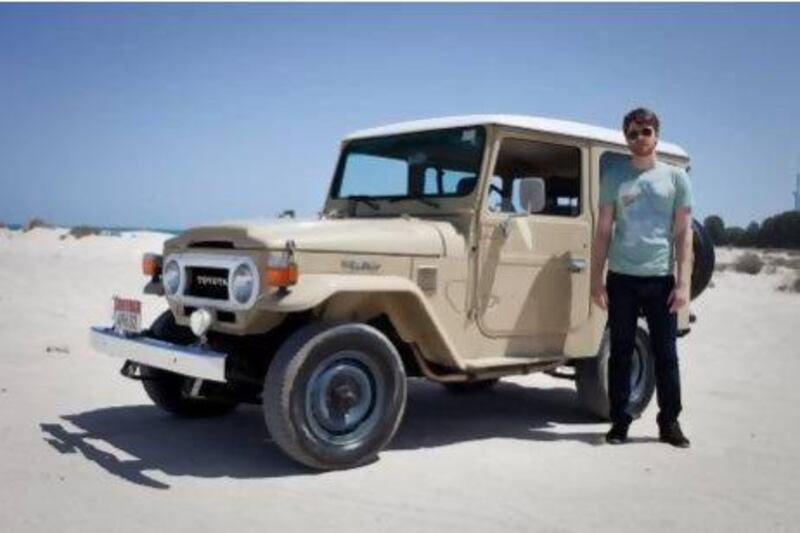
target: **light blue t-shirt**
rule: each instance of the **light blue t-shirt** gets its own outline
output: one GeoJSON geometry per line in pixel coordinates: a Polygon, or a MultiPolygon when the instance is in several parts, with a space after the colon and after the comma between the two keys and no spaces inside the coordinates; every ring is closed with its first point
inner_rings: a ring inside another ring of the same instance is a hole
{"type": "Polygon", "coordinates": [[[628,158],[618,157],[604,165],[601,173],[600,206],[613,205],[615,226],[609,253],[609,270],[619,273],[640,276],[664,276],[672,273],[674,262],[673,230],[675,210],[679,207],[691,207],[692,201],[690,180],[686,172],[681,168],[658,161],[654,168],[642,171],[632,166],[628,158]]]}

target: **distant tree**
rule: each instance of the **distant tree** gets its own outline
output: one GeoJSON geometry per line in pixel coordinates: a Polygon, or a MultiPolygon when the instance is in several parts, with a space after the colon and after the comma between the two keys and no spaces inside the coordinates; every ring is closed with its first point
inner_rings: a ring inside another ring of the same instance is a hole
{"type": "Polygon", "coordinates": [[[759,246],[767,247],[800,249],[800,212],[796,211],[788,211],[765,219],[760,229],[758,242],[759,246]]]}
{"type": "Polygon", "coordinates": [[[735,246],[743,246],[745,231],[743,228],[737,226],[734,226],[726,228],[725,233],[725,239],[728,244],[735,246]]]}
{"type": "Polygon", "coordinates": [[[747,227],[744,234],[743,239],[743,246],[751,247],[758,246],[759,242],[759,234],[760,228],[758,222],[752,221],[747,227]]]}
{"type": "Polygon", "coordinates": [[[291,209],[287,209],[283,211],[278,215],[278,218],[295,218],[295,211],[291,209]]]}
{"type": "Polygon", "coordinates": [[[724,221],[719,215],[712,215],[704,219],[703,225],[712,241],[716,245],[723,245],[727,243],[724,221]]]}
{"type": "Polygon", "coordinates": [[[718,230],[721,224],[723,231],[723,239],[726,244],[739,247],[783,248],[800,249],[800,211],[788,211],[766,218],[761,225],[754,221],[749,224],[746,229],[737,226],[725,227],[721,219],[715,220],[717,216],[713,215],[705,219],[704,226],[716,244],[718,244],[714,237],[714,232],[718,230]]]}

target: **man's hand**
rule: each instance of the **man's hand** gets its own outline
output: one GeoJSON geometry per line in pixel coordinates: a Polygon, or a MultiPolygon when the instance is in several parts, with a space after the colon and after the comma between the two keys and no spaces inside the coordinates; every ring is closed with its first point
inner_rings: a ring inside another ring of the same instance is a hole
{"type": "Polygon", "coordinates": [[[601,281],[593,282],[592,284],[591,293],[593,301],[603,310],[607,310],[608,306],[608,298],[607,291],[605,285],[602,280],[601,281]]]}
{"type": "Polygon", "coordinates": [[[667,303],[668,304],[670,313],[675,313],[689,302],[689,288],[685,285],[676,285],[670,293],[667,303]]]}
{"type": "Polygon", "coordinates": [[[692,250],[693,232],[691,228],[692,223],[690,207],[680,207],[675,210],[674,234],[677,266],[676,273],[676,284],[668,299],[669,312],[674,313],[688,303],[690,299],[690,291],[692,267],[692,250]]]}
{"type": "Polygon", "coordinates": [[[614,216],[614,207],[612,203],[609,205],[601,205],[599,209],[599,218],[592,248],[590,286],[590,291],[592,299],[597,306],[604,310],[608,310],[608,296],[605,284],[603,278],[604,266],[607,258],[607,254],[611,239],[614,216]]]}

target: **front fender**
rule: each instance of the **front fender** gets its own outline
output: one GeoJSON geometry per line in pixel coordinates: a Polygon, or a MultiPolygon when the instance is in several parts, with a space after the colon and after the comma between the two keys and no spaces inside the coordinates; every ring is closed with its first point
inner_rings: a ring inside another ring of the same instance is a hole
{"type": "Polygon", "coordinates": [[[262,310],[277,313],[292,313],[325,307],[325,319],[340,320],[357,320],[371,318],[378,314],[386,314],[403,340],[418,346],[425,359],[447,367],[461,370],[465,367],[445,329],[424,294],[417,285],[407,278],[394,276],[315,274],[303,274],[297,284],[286,290],[269,293],[261,296],[256,304],[262,310]]]}

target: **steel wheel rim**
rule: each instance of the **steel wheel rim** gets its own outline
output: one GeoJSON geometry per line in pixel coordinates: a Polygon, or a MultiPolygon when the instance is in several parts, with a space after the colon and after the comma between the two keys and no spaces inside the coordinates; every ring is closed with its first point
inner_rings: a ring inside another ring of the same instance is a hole
{"type": "Polygon", "coordinates": [[[339,446],[355,445],[372,432],[383,416],[384,382],[375,364],[365,353],[354,350],[347,350],[333,354],[322,362],[315,370],[309,379],[305,397],[305,417],[312,434],[318,439],[327,443],[339,446]]]}

